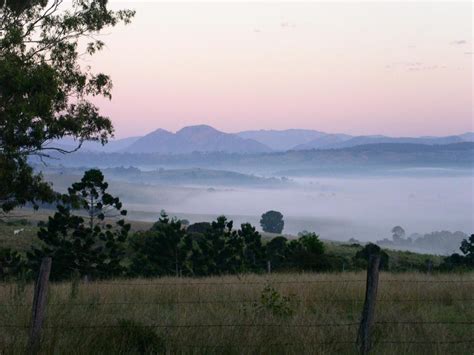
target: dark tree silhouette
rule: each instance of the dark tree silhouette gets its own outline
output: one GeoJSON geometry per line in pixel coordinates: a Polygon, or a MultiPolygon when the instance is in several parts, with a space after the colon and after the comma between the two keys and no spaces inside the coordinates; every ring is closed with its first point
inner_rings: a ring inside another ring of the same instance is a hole
{"type": "Polygon", "coordinates": [[[52,279],[63,279],[78,275],[97,277],[120,275],[125,269],[122,261],[125,255],[125,245],[130,227],[122,217],[126,215],[127,211],[122,209],[122,205],[119,199],[106,192],[108,185],[104,180],[102,173],[98,170],[87,170],[80,182],[74,183],[57,207],[57,212],[45,223],[41,223],[38,237],[42,241],[42,245],[27,254],[33,269],[37,269],[43,257],[48,256],[53,257],[52,279]]]}
{"type": "Polygon", "coordinates": [[[393,240],[396,242],[400,242],[405,236],[405,230],[400,226],[394,226],[391,231],[393,236],[393,240]]]}
{"type": "Polygon", "coordinates": [[[469,238],[462,241],[460,249],[463,253],[466,259],[474,266],[474,234],[472,234],[469,238]]]}
{"type": "MultiPolygon", "coordinates": [[[[357,262],[357,260],[361,260],[365,261],[365,264],[368,263],[370,256],[376,254],[380,254],[381,258],[380,267],[382,269],[387,269],[389,264],[389,255],[384,251],[377,245],[372,243],[368,243],[368,244],[364,246],[364,248],[360,250],[355,254],[354,258],[357,262]]],[[[362,266],[366,267],[366,265],[362,266]]]]}
{"type": "Polygon", "coordinates": [[[180,276],[184,273],[189,274],[185,264],[187,253],[185,241],[185,231],[182,227],[181,221],[174,218],[170,219],[166,213],[162,211],[159,221],[148,231],[135,234],[130,240],[132,250],[134,251],[130,268],[131,274],[135,276],[139,275],[149,277],[164,275],[171,275],[180,276]]]}
{"type": "Polygon", "coordinates": [[[262,215],[260,220],[260,224],[263,230],[264,231],[270,233],[282,233],[282,232],[284,228],[284,223],[283,216],[280,212],[271,210],[267,212],[262,215]]]}
{"type": "Polygon", "coordinates": [[[100,114],[98,108],[89,100],[93,96],[111,97],[112,84],[108,75],[91,72],[88,66],[80,65],[81,49],[80,43],[86,43],[85,55],[92,55],[103,48],[104,43],[95,37],[102,30],[122,22],[128,23],[135,13],[131,11],[111,11],[107,6],[107,0],[73,0],[66,11],[62,11],[63,0],[21,0],[9,1],[1,0],[0,5],[0,177],[2,184],[0,191],[0,208],[4,213],[28,202],[49,201],[54,197],[50,186],[42,181],[42,176],[35,173],[29,166],[29,158],[35,156],[41,159],[48,157],[52,151],[65,153],[69,151],[53,145],[53,141],[69,135],[77,140],[77,150],[85,139],[106,142],[113,132],[111,121],[100,114]]]}

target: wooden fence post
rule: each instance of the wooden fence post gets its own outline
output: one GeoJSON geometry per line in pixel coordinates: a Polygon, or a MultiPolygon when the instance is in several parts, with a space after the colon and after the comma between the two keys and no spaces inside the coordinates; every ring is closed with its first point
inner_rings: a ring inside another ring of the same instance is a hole
{"type": "Polygon", "coordinates": [[[427,262],[427,273],[431,275],[432,269],[433,267],[433,263],[431,259],[430,258],[427,262]]]}
{"type": "Polygon", "coordinates": [[[32,317],[28,345],[28,354],[34,354],[38,352],[41,338],[42,327],[45,315],[49,278],[51,269],[52,259],[49,257],[45,257],[42,261],[40,268],[38,277],[35,284],[33,304],[32,307],[32,317]]]}
{"type": "Polygon", "coordinates": [[[379,254],[374,254],[369,257],[369,262],[367,271],[366,292],[364,305],[357,338],[357,343],[361,354],[365,355],[369,353],[371,346],[371,337],[372,329],[375,317],[375,309],[377,294],[379,275],[379,270],[381,258],[379,254]]]}
{"type": "Polygon", "coordinates": [[[267,273],[269,273],[270,275],[271,271],[271,262],[269,259],[267,262],[267,273]]]}

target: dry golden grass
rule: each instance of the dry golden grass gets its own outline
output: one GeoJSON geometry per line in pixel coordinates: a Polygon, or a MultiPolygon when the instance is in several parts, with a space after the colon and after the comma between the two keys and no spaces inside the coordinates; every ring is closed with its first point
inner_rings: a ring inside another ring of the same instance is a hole
{"type": "MultiPolygon", "coordinates": [[[[89,354],[158,352],[190,354],[356,354],[355,340],[365,289],[365,273],[320,274],[306,273],[214,277],[198,279],[179,278],[141,279],[80,283],[76,287],[71,283],[51,284],[42,347],[42,353],[73,354],[89,354]],[[261,303],[262,292],[267,285],[277,292],[273,302],[261,303]],[[278,295],[288,297],[284,301],[278,295]]],[[[382,273],[380,280],[374,336],[373,354],[472,354],[473,343],[447,343],[452,341],[473,339],[474,324],[454,324],[454,322],[474,322],[474,274],[446,274],[431,276],[413,273],[397,274],[382,273]],[[424,342],[414,344],[402,342],[424,342]]],[[[0,325],[28,325],[31,311],[29,305],[32,300],[32,286],[11,283],[0,286],[0,325]]],[[[5,327],[0,332],[0,352],[5,353],[24,353],[27,337],[27,328],[5,327]]]]}

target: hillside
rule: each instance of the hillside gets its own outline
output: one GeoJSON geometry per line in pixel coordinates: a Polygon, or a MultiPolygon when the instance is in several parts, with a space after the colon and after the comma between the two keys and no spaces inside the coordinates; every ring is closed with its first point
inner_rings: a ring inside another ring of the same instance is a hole
{"type": "Polygon", "coordinates": [[[436,145],[441,145],[466,142],[467,141],[472,141],[469,136],[466,134],[462,136],[430,137],[398,137],[376,136],[363,136],[353,137],[334,135],[333,139],[325,141],[320,139],[316,139],[308,143],[296,146],[293,150],[324,149],[337,149],[353,147],[361,145],[378,144],[413,144],[436,145]]]}
{"type": "Polygon", "coordinates": [[[265,145],[276,151],[285,151],[293,149],[296,145],[307,143],[319,138],[326,137],[326,133],[314,130],[294,129],[289,129],[285,130],[261,130],[245,131],[237,133],[240,137],[247,139],[252,139],[265,145]]]}
{"type": "MultiPolygon", "coordinates": [[[[264,186],[268,187],[281,186],[290,182],[277,178],[267,178],[248,174],[244,174],[231,171],[199,168],[173,169],[159,169],[143,171],[134,167],[115,167],[102,169],[104,174],[108,179],[115,181],[123,181],[135,184],[185,185],[204,186],[245,186],[249,187],[256,186],[264,186]]],[[[58,176],[81,176],[87,168],[85,167],[71,168],[57,167],[42,168],[43,173],[49,176],[53,175],[58,176]]]]}
{"type": "Polygon", "coordinates": [[[96,153],[78,152],[64,156],[57,155],[58,163],[67,166],[97,166],[101,167],[144,166],[155,169],[160,167],[173,169],[180,168],[200,168],[258,173],[280,171],[305,170],[309,173],[358,170],[369,175],[373,169],[434,168],[472,169],[474,165],[474,143],[465,142],[461,143],[442,145],[401,144],[390,143],[366,145],[340,149],[295,151],[266,153],[242,154],[219,152],[196,152],[184,154],[118,153],[96,153]]]}

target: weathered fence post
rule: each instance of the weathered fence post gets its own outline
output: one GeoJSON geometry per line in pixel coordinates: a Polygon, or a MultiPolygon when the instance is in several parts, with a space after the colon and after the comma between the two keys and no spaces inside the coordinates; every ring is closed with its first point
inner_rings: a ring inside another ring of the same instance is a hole
{"type": "Polygon", "coordinates": [[[271,262],[269,259],[267,262],[267,273],[269,273],[270,275],[271,271],[271,262]]]}
{"type": "Polygon", "coordinates": [[[357,338],[357,343],[361,354],[365,355],[369,353],[371,346],[371,337],[372,329],[375,317],[375,309],[377,294],[379,275],[380,260],[381,260],[380,254],[372,254],[369,258],[369,262],[367,271],[366,292],[364,305],[357,338]]]}
{"type": "Polygon", "coordinates": [[[28,345],[28,354],[34,354],[38,352],[41,338],[42,327],[44,319],[47,300],[48,285],[51,268],[52,260],[50,257],[45,257],[42,261],[37,279],[35,284],[33,304],[32,307],[32,317],[28,345]]]}
{"type": "Polygon", "coordinates": [[[431,274],[433,266],[433,263],[431,259],[430,258],[427,262],[427,273],[430,274],[431,274]]]}

